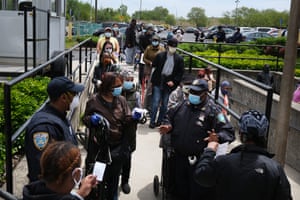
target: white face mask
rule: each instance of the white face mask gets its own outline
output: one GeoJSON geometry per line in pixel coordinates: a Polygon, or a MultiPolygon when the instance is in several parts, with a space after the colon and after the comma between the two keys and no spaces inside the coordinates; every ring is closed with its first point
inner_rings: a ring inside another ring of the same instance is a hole
{"type": "Polygon", "coordinates": [[[78,189],[82,179],[83,175],[83,173],[82,168],[75,168],[72,172],[72,174],[73,180],[75,184],[75,188],[78,189]],[[76,177],[74,177],[76,172],[79,171],[80,175],[79,180],[76,180],[76,177]]]}
{"type": "Polygon", "coordinates": [[[107,52],[111,54],[113,49],[111,48],[107,48],[106,47],[105,52],[107,52]]]}
{"type": "Polygon", "coordinates": [[[174,54],[175,53],[177,48],[175,47],[170,47],[169,45],[168,49],[171,54],[174,54]]]}
{"type": "Polygon", "coordinates": [[[111,38],[111,33],[110,32],[106,32],[104,33],[105,37],[109,38],[110,36],[111,38]]]}
{"type": "Polygon", "coordinates": [[[70,105],[70,109],[71,111],[78,107],[80,103],[79,96],[78,95],[74,96],[74,97],[70,105]]]}

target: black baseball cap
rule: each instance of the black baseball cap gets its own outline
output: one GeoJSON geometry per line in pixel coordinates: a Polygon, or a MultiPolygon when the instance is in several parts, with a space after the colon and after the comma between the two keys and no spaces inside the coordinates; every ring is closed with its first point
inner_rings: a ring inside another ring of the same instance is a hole
{"type": "Polygon", "coordinates": [[[172,38],[167,41],[167,45],[173,47],[177,47],[178,43],[178,40],[176,38],[172,38]]]}
{"type": "Polygon", "coordinates": [[[191,87],[190,85],[189,89],[197,92],[208,91],[208,84],[206,80],[202,79],[197,79],[193,81],[191,87]]]}
{"type": "Polygon", "coordinates": [[[83,91],[84,89],[84,85],[80,84],[76,84],[72,81],[66,77],[62,76],[58,77],[56,77],[52,79],[48,85],[47,90],[50,99],[55,99],[59,97],[64,93],[69,92],[78,93],[83,91]]]}

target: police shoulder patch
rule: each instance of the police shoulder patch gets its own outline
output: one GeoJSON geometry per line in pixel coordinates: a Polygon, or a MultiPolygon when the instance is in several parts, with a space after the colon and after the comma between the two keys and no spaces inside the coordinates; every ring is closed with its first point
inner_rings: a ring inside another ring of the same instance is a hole
{"type": "Polygon", "coordinates": [[[47,146],[49,139],[49,133],[47,132],[37,132],[33,134],[33,141],[34,145],[37,150],[41,151],[47,146]]]}

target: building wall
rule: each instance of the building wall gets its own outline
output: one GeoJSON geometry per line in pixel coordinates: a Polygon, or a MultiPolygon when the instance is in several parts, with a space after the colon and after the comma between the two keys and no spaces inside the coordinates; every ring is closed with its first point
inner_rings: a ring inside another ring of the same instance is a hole
{"type": "MultiPolygon", "coordinates": [[[[267,92],[242,80],[232,76],[228,74],[222,74],[223,76],[221,80],[226,79],[230,81],[233,87],[231,101],[232,102],[231,107],[236,113],[240,114],[248,109],[253,108],[265,113],[265,107],[267,92]]],[[[300,115],[300,104],[291,103],[291,109],[289,129],[287,145],[286,154],[286,163],[298,171],[300,171],[300,161],[299,163],[300,155],[300,115]]],[[[274,153],[276,149],[275,143],[276,125],[278,120],[279,99],[279,95],[275,94],[273,96],[272,110],[271,115],[269,134],[268,137],[268,148],[270,152],[274,153]]],[[[248,77],[256,77],[256,74],[253,72],[247,72],[242,72],[248,74],[248,77]]],[[[276,76],[275,80],[280,81],[280,75],[279,73],[274,76],[276,76]]],[[[237,121],[234,119],[232,119],[232,123],[237,127],[237,121]]],[[[291,80],[291,85],[298,80],[294,79],[296,80],[291,80]]],[[[276,85],[280,85],[277,81],[276,85]]]]}

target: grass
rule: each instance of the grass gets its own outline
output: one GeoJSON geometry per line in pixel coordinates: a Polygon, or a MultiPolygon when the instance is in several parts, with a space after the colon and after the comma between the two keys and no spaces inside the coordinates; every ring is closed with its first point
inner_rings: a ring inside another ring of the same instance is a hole
{"type": "Polygon", "coordinates": [[[72,37],[72,39],[70,39],[66,37],[65,42],[65,48],[68,49],[76,45],[77,43],[78,45],[78,42],[75,37],[72,37]]]}

